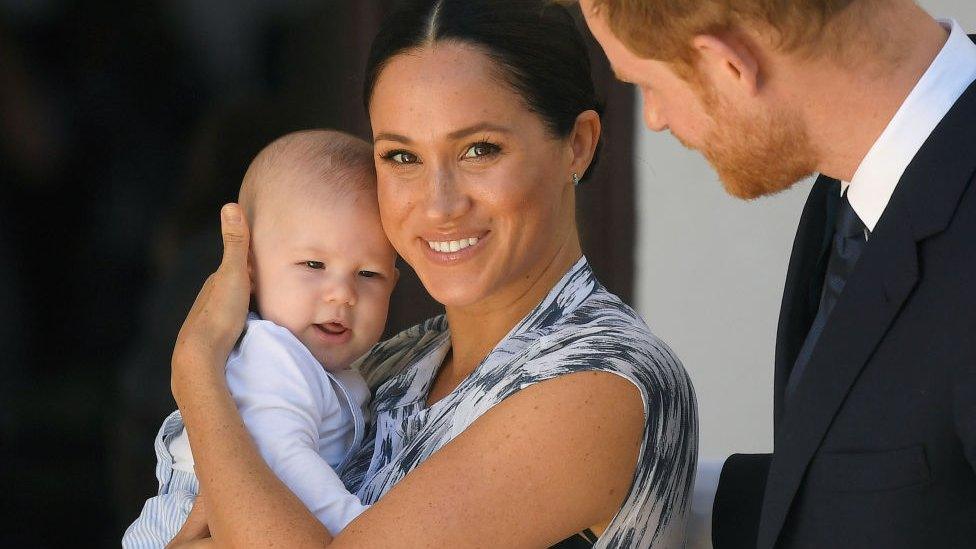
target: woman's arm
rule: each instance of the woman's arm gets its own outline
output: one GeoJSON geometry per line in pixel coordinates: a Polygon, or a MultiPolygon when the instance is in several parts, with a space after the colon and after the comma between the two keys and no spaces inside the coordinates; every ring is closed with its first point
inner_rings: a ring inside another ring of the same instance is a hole
{"type": "Polygon", "coordinates": [[[587,527],[606,522],[614,516],[629,491],[633,479],[644,428],[643,404],[638,389],[624,378],[605,372],[583,372],[566,375],[525,388],[485,413],[453,441],[435,453],[347,527],[332,544],[336,547],[466,547],[470,546],[547,547],[587,527]]]}
{"type": "Polygon", "coordinates": [[[208,279],[193,305],[177,339],[172,362],[172,389],[183,416],[194,453],[196,471],[203,491],[207,493],[209,501],[208,522],[216,544],[236,546],[270,544],[289,547],[324,545],[330,538],[328,531],[281,482],[266,465],[245,428],[227,387],[223,371],[225,363],[244,326],[250,292],[250,282],[247,271],[248,233],[239,205],[232,204],[224,207],[221,214],[224,255],[219,269],[208,279]]]}
{"type": "MultiPolygon", "coordinates": [[[[350,524],[335,541],[338,546],[365,547],[498,545],[536,547],[554,543],[578,530],[609,520],[620,506],[632,483],[644,425],[643,405],[637,388],[625,379],[605,372],[582,372],[535,384],[498,404],[394,487],[385,497],[350,524]]],[[[182,411],[195,456],[198,476],[209,500],[208,522],[217,545],[321,546],[329,544],[330,534],[272,473],[250,439],[227,389],[222,367],[244,324],[249,290],[246,267],[247,232],[236,206],[227,206],[222,217],[225,251],[222,265],[202,289],[179,336],[173,360],[173,390],[182,411]],[[238,222],[232,223],[226,213],[237,213],[238,222]]]]}

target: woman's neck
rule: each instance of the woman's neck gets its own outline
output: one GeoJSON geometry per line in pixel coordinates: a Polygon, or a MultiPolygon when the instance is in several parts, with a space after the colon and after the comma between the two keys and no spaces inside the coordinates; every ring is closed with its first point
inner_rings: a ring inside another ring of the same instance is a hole
{"type": "Polygon", "coordinates": [[[483,303],[465,307],[447,307],[446,314],[451,333],[451,351],[441,367],[428,399],[431,404],[448,393],[470,374],[487,355],[511,330],[514,326],[538,305],[572,266],[578,261],[582,254],[578,238],[571,238],[552,255],[550,259],[516,284],[483,303]]]}

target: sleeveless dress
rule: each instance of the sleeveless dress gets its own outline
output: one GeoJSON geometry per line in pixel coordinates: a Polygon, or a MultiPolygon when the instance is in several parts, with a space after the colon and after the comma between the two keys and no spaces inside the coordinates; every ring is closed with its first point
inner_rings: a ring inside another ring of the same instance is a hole
{"type": "Polygon", "coordinates": [[[585,258],[581,258],[562,278],[536,308],[523,318],[483,361],[453,392],[428,407],[427,395],[450,345],[450,332],[444,315],[429,320],[377,345],[356,364],[374,393],[370,425],[362,448],[341,472],[345,485],[359,496],[363,504],[372,504],[409,473],[495,405],[524,388],[565,374],[586,371],[604,371],[624,377],[640,389],[646,421],[633,483],[621,507],[593,548],[681,547],[683,540],[697,460],[697,410],[693,387],[682,365],[664,343],[651,334],[643,320],[629,307],[599,284],[585,258]]]}

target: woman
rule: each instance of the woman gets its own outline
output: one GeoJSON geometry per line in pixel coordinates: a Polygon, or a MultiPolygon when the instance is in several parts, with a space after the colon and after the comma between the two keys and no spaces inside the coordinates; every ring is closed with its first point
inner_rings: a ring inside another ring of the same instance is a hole
{"type": "Polygon", "coordinates": [[[598,284],[581,252],[575,220],[574,185],[592,164],[599,143],[600,121],[584,43],[567,11],[544,0],[413,0],[391,15],[372,45],[364,96],[374,135],[380,206],[385,232],[446,313],[377,346],[359,364],[374,392],[371,441],[343,474],[346,485],[371,507],[334,539],[268,469],[251,443],[226,389],[221,367],[243,325],[247,304],[246,231],[236,206],[224,207],[225,260],[203,289],[181,332],[173,358],[173,390],[189,430],[206,504],[197,506],[178,542],[205,537],[207,523],[216,543],[294,546],[525,546],[671,547],[681,544],[697,448],[696,410],[692,388],[679,362],[632,311],[598,284]]]}

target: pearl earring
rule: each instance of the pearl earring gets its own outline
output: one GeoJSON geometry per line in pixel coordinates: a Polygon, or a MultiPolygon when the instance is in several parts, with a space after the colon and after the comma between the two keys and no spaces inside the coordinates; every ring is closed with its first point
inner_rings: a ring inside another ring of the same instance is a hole
{"type": "Polygon", "coordinates": [[[581,182],[580,178],[577,173],[574,172],[572,175],[572,179],[574,187],[575,186],[579,186],[581,182]]]}

